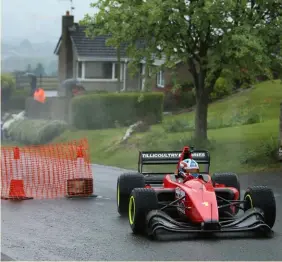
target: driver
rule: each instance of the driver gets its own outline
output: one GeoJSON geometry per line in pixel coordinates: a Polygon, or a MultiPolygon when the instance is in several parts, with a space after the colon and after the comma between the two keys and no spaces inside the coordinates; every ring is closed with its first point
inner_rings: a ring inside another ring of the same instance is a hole
{"type": "Polygon", "coordinates": [[[181,161],[179,165],[178,174],[178,176],[182,178],[184,181],[182,182],[184,182],[190,179],[197,178],[199,174],[199,166],[197,162],[195,160],[191,159],[186,159],[182,161],[181,161]]]}

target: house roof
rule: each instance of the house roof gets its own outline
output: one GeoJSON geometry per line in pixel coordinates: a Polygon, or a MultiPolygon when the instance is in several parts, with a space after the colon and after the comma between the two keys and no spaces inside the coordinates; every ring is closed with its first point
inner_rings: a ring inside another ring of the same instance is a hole
{"type": "MultiPolygon", "coordinates": [[[[70,35],[73,45],[74,49],[75,49],[78,56],[83,57],[115,57],[117,56],[117,52],[115,48],[110,46],[106,46],[106,40],[111,36],[96,36],[95,38],[91,38],[86,36],[85,31],[86,27],[82,26],[77,25],[79,24],[74,24],[74,26],[69,28],[70,35]]],[[[54,51],[55,54],[58,54],[62,38],[61,36],[56,47],[54,51]]],[[[121,57],[126,57],[125,47],[124,45],[122,49],[121,47],[121,57]]]]}

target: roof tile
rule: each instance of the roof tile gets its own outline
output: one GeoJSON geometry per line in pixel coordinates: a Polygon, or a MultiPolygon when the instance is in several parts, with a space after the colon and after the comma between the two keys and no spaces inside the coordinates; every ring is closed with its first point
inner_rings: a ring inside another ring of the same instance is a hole
{"type": "MultiPolygon", "coordinates": [[[[74,30],[70,29],[70,35],[73,42],[75,46],[78,56],[84,56],[89,57],[93,56],[98,57],[116,57],[117,53],[115,48],[110,46],[106,46],[106,40],[111,36],[98,36],[94,38],[87,37],[85,33],[85,28],[87,27],[81,26],[80,26],[76,24],[76,29],[74,30]]],[[[121,57],[126,57],[125,45],[124,44],[121,50],[121,57]]]]}

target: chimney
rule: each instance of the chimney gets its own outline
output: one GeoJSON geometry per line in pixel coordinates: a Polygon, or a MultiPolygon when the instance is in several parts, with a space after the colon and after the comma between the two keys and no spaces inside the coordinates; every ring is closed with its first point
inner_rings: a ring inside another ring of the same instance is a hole
{"type": "Polygon", "coordinates": [[[74,23],[74,16],[69,14],[71,13],[68,11],[66,11],[66,13],[62,18],[62,37],[63,39],[69,37],[69,35],[68,28],[72,26],[74,23]]]}
{"type": "Polygon", "coordinates": [[[68,12],[67,10],[64,16],[62,16],[62,35],[60,57],[60,81],[64,81],[65,79],[72,78],[73,74],[73,57],[72,42],[70,38],[70,34],[69,29],[74,23],[74,16],[70,14],[69,10],[68,12]]]}

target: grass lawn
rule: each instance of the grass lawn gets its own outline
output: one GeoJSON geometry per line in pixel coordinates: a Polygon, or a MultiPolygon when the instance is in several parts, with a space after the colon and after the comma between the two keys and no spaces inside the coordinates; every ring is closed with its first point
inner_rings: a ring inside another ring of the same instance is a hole
{"type": "MultiPolygon", "coordinates": [[[[254,86],[254,88],[235,94],[231,96],[220,101],[214,103],[209,106],[208,118],[211,120],[218,117],[220,115],[227,119],[231,117],[238,109],[246,107],[251,108],[253,107],[260,108],[261,115],[263,120],[278,118],[279,116],[279,105],[282,101],[282,85],[280,79],[275,81],[269,81],[263,82],[254,86]]],[[[172,118],[185,119],[189,121],[194,119],[194,113],[187,113],[174,116],[167,116],[166,119],[168,120],[172,118]]]]}
{"type": "Polygon", "coordinates": [[[16,142],[10,141],[1,141],[1,146],[25,146],[23,145],[22,145],[16,142]]]}
{"type": "MultiPolygon", "coordinates": [[[[126,145],[117,145],[122,137],[126,129],[109,129],[101,131],[96,130],[92,131],[68,131],[53,141],[55,142],[64,141],[75,139],[79,139],[82,137],[87,137],[90,145],[91,159],[93,163],[117,166],[117,167],[137,169],[138,153],[139,150],[181,150],[185,144],[185,137],[189,138],[190,133],[180,133],[166,134],[163,132],[152,131],[132,138],[126,145]],[[146,141],[149,137],[154,140],[154,144],[146,147],[146,141]],[[183,136],[183,140],[178,142],[176,138],[183,136]],[[180,144],[177,148],[175,144],[180,144]]],[[[260,171],[270,168],[275,168],[279,165],[273,162],[268,164],[263,161],[261,165],[241,164],[242,159],[247,155],[249,151],[256,151],[260,146],[259,141],[268,141],[261,144],[262,154],[262,159],[264,154],[263,150],[273,143],[277,143],[277,131],[278,121],[271,120],[266,122],[257,124],[211,130],[209,132],[209,138],[215,141],[215,148],[210,150],[211,154],[211,171],[227,171],[246,172],[251,170],[260,171]]]]}
{"type": "MultiPolygon", "coordinates": [[[[210,149],[211,155],[211,171],[232,171],[236,172],[259,171],[272,168],[280,168],[282,167],[271,158],[273,157],[266,158],[267,154],[276,147],[278,143],[279,113],[279,105],[282,101],[282,85],[280,80],[273,82],[269,81],[258,84],[253,89],[244,91],[210,105],[209,110],[208,119],[209,123],[214,124],[217,120],[224,124],[229,123],[226,127],[216,129],[216,125],[211,129],[208,130],[208,135],[212,142],[210,149]],[[235,125],[232,126],[232,122],[238,113],[245,111],[250,112],[251,109],[260,115],[260,119],[255,124],[235,125]]],[[[169,133],[165,131],[164,127],[170,122],[177,120],[193,124],[194,120],[194,112],[170,116],[165,116],[162,124],[154,125],[148,132],[135,134],[125,145],[120,145],[119,142],[125,133],[126,128],[102,130],[93,130],[67,131],[52,142],[64,141],[86,137],[90,143],[91,159],[93,163],[109,165],[126,168],[137,169],[138,153],[139,150],[181,150],[184,145],[190,144],[192,130],[169,133]]]]}

